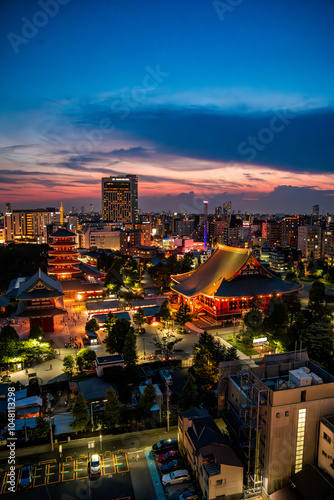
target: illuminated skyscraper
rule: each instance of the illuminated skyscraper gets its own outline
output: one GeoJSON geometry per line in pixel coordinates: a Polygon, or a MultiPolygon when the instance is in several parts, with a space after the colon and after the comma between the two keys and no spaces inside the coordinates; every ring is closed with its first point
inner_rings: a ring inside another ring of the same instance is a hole
{"type": "Polygon", "coordinates": [[[223,214],[226,215],[231,215],[231,201],[228,201],[223,204],[223,214]]]}
{"type": "Polygon", "coordinates": [[[102,202],[103,220],[110,222],[133,223],[138,222],[138,180],[136,175],[126,175],[124,176],[102,178],[102,202]]]}
{"type": "Polygon", "coordinates": [[[206,200],[202,203],[204,203],[204,249],[206,252],[207,248],[208,232],[208,201],[206,200]]]}

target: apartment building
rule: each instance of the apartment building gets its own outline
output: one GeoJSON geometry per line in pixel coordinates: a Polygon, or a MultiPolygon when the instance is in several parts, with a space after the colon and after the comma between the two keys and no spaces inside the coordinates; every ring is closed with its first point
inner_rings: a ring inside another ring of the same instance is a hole
{"type": "Polygon", "coordinates": [[[228,436],[222,434],[213,419],[205,409],[193,408],[185,412],[180,413],[178,419],[178,438],[180,451],[184,458],[188,468],[196,478],[202,493],[204,499],[209,500],[213,499],[222,500],[239,500],[242,498],[243,484],[243,466],[236,454],[230,446],[228,436]]]}

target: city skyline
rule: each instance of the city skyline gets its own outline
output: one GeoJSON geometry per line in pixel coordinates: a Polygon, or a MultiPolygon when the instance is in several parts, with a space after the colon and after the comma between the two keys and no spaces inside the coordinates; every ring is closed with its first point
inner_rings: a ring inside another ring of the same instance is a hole
{"type": "Polygon", "coordinates": [[[268,213],[310,213],[313,204],[320,204],[320,213],[333,212],[334,180],[332,162],[334,147],[331,134],[334,124],[334,74],[332,60],[334,41],[331,33],[334,16],[334,5],[329,1],[290,2],[241,2],[223,12],[219,6],[222,2],[211,2],[190,7],[185,1],[162,7],[150,1],[140,6],[132,1],[117,6],[102,0],[97,11],[91,1],[81,8],[78,22],[78,2],[52,2],[53,11],[42,2],[3,2],[0,44],[6,76],[1,83],[0,154],[1,210],[8,201],[15,208],[34,208],[59,204],[62,199],[66,208],[91,204],[101,211],[100,178],[118,175],[138,175],[139,208],[145,211],[201,212],[204,198],[212,209],[230,199],[235,210],[268,213]]]}

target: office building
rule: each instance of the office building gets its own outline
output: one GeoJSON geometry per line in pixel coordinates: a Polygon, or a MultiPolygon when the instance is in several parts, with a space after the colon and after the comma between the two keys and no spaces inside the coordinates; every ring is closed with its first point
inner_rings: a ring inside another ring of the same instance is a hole
{"type": "Polygon", "coordinates": [[[134,223],[138,221],[138,180],[136,175],[127,175],[125,176],[119,176],[104,178],[102,178],[102,210],[103,220],[105,221],[117,223],[134,223]]]}

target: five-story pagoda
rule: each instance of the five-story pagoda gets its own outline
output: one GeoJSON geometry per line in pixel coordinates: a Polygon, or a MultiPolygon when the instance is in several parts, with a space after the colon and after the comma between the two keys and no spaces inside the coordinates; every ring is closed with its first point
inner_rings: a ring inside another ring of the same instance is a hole
{"type": "Polygon", "coordinates": [[[60,280],[71,280],[82,273],[79,267],[78,253],[76,249],[76,245],[75,241],[76,235],[65,228],[64,223],[64,212],[63,205],[61,202],[60,217],[60,227],[57,231],[50,235],[51,241],[48,245],[52,248],[49,252],[49,261],[48,274],[60,280]]]}

